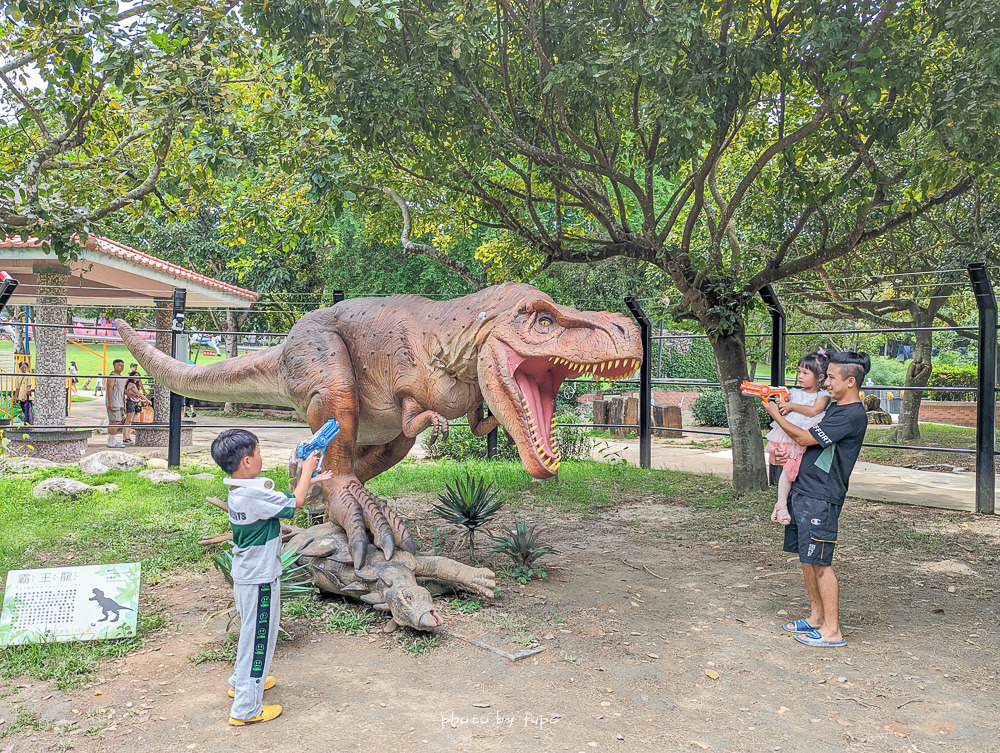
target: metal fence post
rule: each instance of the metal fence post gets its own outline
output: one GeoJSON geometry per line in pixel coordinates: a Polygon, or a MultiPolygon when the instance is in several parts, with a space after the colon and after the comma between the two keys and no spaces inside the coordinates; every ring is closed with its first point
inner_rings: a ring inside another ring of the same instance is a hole
{"type": "MultiPolygon", "coordinates": [[[[499,428],[495,428],[486,435],[487,451],[487,460],[496,460],[498,455],[498,436],[499,428]]],[[[491,415],[489,408],[485,405],[484,415],[487,417],[491,415]]]]}
{"type": "MultiPolygon", "coordinates": [[[[180,288],[175,288],[173,294],[173,314],[171,326],[173,333],[171,340],[171,355],[176,359],[187,362],[187,343],[184,331],[184,321],[186,301],[186,289],[180,288]]],[[[182,395],[171,392],[169,408],[168,447],[168,467],[179,467],[181,460],[182,402],[182,395]]]]}
{"type": "MultiPolygon", "coordinates": [[[[770,383],[774,386],[783,386],[785,382],[785,347],[786,317],[779,300],[771,285],[767,285],[759,291],[760,296],[771,314],[772,323],[771,362],[771,374],[770,383]]],[[[781,466],[769,466],[769,484],[777,485],[782,470],[781,466]]]]}
{"type": "Polygon", "coordinates": [[[640,466],[644,468],[651,468],[651,408],[652,404],[651,387],[651,328],[650,323],[644,311],[635,296],[628,296],[625,300],[626,305],[639,326],[642,342],[643,357],[640,369],[639,410],[639,425],[638,432],[640,443],[640,466]]]}
{"type": "Polygon", "coordinates": [[[978,310],[979,324],[978,374],[976,444],[976,512],[984,514],[994,514],[995,495],[996,377],[997,337],[998,316],[996,300],[990,279],[984,262],[976,262],[967,266],[978,310]]]}
{"type": "Polygon", "coordinates": [[[334,304],[341,302],[345,299],[345,292],[342,290],[333,290],[333,300],[334,304]]]}

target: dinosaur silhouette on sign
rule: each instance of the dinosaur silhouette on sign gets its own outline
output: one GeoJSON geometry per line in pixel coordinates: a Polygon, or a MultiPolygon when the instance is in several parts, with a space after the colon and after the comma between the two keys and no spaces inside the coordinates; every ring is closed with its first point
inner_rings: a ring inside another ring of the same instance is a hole
{"type": "Polygon", "coordinates": [[[108,621],[112,612],[115,617],[109,621],[116,622],[119,620],[121,611],[134,611],[129,608],[119,604],[112,599],[105,596],[102,590],[94,587],[92,596],[88,600],[96,602],[105,615],[97,622],[108,621]]]}

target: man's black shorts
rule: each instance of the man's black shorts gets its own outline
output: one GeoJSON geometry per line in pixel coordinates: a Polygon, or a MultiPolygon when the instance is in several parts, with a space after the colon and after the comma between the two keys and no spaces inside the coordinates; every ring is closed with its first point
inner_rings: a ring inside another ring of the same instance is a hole
{"type": "Polygon", "coordinates": [[[793,492],[789,500],[789,510],[792,520],[785,528],[784,551],[799,554],[801,563],[830,566],[838,535],[838,521],[842,505],[810,497],[793,492]]]}

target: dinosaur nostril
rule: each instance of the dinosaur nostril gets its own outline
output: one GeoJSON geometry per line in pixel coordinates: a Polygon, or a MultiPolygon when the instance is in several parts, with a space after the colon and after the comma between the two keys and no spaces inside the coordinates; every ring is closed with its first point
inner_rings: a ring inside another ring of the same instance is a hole
{"type": "Polygon", "coordinates": [[[619,334],[624,337],[626,333],[626,331],[624,327],[616,322],[612,322],[613,326],[617,329],[619,334]]]}

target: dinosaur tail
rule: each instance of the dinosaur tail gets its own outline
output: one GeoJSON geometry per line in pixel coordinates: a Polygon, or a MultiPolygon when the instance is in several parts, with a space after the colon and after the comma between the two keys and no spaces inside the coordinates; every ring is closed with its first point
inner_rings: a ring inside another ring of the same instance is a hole
{"type": "Polygon", "coordinates": [[[157,382],[173,392],[189,397],[210,401],[277,404],[295,407],[283,390],[279,370],[279,362],[283,346],[270,347],[248,355],[205,366],[198,366],[182,363],[157,349],[143,338],[129,325],[118,318],[115,325],[125,344],[136,360],[157,382]]]}

